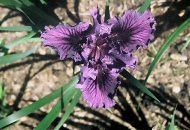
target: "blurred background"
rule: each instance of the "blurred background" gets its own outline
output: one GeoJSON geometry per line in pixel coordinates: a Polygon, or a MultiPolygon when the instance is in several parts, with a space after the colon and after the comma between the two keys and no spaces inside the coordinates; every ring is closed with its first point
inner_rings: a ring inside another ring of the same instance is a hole
{"type": "MultiPolygon", "coordinates": [[[[0,120],[9,114],[26,106],[43,97],[69,81],[73,75],[73,63],[69,61],[62,62],[52,49],[46,48],[42,45],[39,38],[35,38],[27,41],[27,37],[39,36],[39,33],[31,34],[33,29],[42,28],[46,25],[55,25],[60,22],[64,22],[73,25],[81,21],[92,21],[89,11],[92,7],[97,6],[100,8],[100,13],[104,14],[105,1],[103,0],[40,0],[31,0],[32,5],[27,4],[27,7],[21,7],[22,10],[18,11],[19,5],[13,4],[7,4],[6,7],[0,4],[0,27],[18,26],[23,25],[33,27],[25,29],[27,31],[7,31],[0,28],[0,45],[10,45],[6,48],[0,47],[0,57],[4,55],[20,52],[25,52],[35,47],[38,46],[38,49],[28,56],[21,60],[11,63],[0,65],[0,120]],[[24,42],[18,40],[24,37],[26,41],[24,42]],[[36,7],[41,10],[36,10],[36,7]]],[[[163,56],[161,60],[153,71],[147,82],[148,87],[161,102],[160,104],[144,94],[141,93],[131,85],[127,83],[121,85],[118,90],[115,98],[117,103],[112,109],[112,112],[102,109],[93,110],[86,105],[82,98],[75,108],[74,111],[61,129],[66,130],[113,130],[117,129],[124,130],[141,130],[160,130],[165,129],[177,104],[175,119],[176,125],[179,129],[190,130],[190,46],[187,45],[190,43],[190,26],[176,39],[163,56]]],[[[146,49],[140,49],[134,54],[139,60],[138,68],[135,70],[129,70],[137,79],[144,80],[150,64],[160,47],[172,32],[190,17],[190,0],[152,0],[149,8],[155,17],[157,23],[156,32],[156,37],[152,44],[146,49]]],[[[33,130],[36,126],[51,109],[56,102],[56,100],[37,111],[24,118],[7,128],[7,130],[33,130]]],[[[110,12],[111,16],[121,16],[125,10],[136,9],[142,5],[143,0],[110,0],[110,12]]],[[[60,118],[58,117],[53,123],[49,130],[53,130],[54,126],[60,118]]],[[[79,71],[79,67],[76,67],[75,71],[79,71]]],[[[1,4],[6,0],[0,0],[1,4]]]]}

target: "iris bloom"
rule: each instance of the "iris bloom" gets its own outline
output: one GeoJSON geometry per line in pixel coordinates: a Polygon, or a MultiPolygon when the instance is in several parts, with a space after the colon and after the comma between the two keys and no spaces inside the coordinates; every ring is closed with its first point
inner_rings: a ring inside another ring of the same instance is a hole
{"type": "Polygon", "coordinates": [[[143,12],[145,13],[140,13],[133,10],[126,11],[122,17],[115,17],[111,18],[104,22],[102,19],[98,8],[94,8],[90,11],[93,18],[93,25],[87,22],[81,22],[75,26],[71,26],[64,24],[57,25],[56,27],[46,27],[44,32],[42,32],[41,37],[45,46],[48,46],[53,48],[57,51],[60,56],[60,60],[72,59],[76,62],[83,64],[83,66],[81,69],[80,79],[76,87],[82,91],[84,99],[90,107],[95,108],[110,108],[115,104],[114,97],[116,89],[119,83],[118,78],[119,73],[126,67],[135,68],[137,64],[137,59],[133,57],[133,54],[139,47],[146,48],[150,42],[154,39],[155,25],[156,24],[153,15],[148,11],[143,12]]]}

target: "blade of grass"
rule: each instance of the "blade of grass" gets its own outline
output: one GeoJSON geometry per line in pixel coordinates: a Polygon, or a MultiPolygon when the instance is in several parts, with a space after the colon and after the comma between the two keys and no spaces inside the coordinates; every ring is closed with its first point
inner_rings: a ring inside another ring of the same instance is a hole
{"type": "Polygon", "coordinates": [[[4,87],[2,82],[0,80],[0,101],[3,100],[4,94],[4,87]]]}
{"type": "Polygon", "coordinates": [[[107,21],[110,17],[109,4],[110,6],[110,0],[106,0],[105,10],[105,14],[104,21],[107,21]]]}
{"type": "Polygon", "coordinates": [[[18,26],[4,27],[0,27],[0,31],[6,31],[17,32],[28,31],[32,31],[32,27],[30,26],[26,26],[20,25],[22,26],[18,26]]]}
{"type": "Polygon", "coordinates": [[[34,112],[43,106],[51,102],[58,97],[62,95],[63,92],[69,88],[74,86],[78,81],[79,80],[78,76],[75,76],[70,82],[62,87],[61,87],[58,89],[54,91],[48,95],[35,102],[30,105],[27,106],[16,112],[1,120],[0,121],[0,128],[2,128],[11,124],[23,117],[28,115],[34,112]]]}
{"type": "Polygon", "coordinates": [[[122,73],[121,71],[121,75],[125,77],[129,82],[140,90],[144,93],[146,94],[158,102],[161,102],[151,93],[153,92],[150,92],[146,86],[145,86],[134,77],[127,71],[125,69],[122,73]]]}
{"type": "Polygon", "coordinates": [[[35,129],[36,130],[46,130],[51,124],[62,110],[69,102],[72,98],[75,93],[76,93],[76,90],[73,86],[71,89],[71,87],[64,92],[66,93],[62,95],[60,99],[57,103],[52,109],[40,123],[39,123],[35,129]]]}
{"type": "Polygon", "coordinates": [[[12,63],[16,61],[24,58],[35,52],[37,49],[37,47],[36,47],[34,48],[33,48],[24,52],[20,53],[13,54],[2,56],[0,58],[0,65],[8,64],[12,63]]]}
{"type": "Polygon", "coordinates": [[[37,32],[32,32],[34,31],[31,32],[28,34],[15,40],[12,42],[4,45],[4,47],[9,49],[14,47],[23,43],[26,43],[32,41],[31,38],[35,35],[36,35],[37,32]]]}
{"type": "Polygon", "coordinates": [[[54,130],[59,130],[64,123],[68,118],[71,113],[78,102],[80,98],[82,93],[81,92],[80,90],[77,90],[77,92],[75,96],[74,97],[74,98],[65,112],[63,116],[58,124],[55,128],[54,130]]]}
{"type": "Polygon", "coordinates": [[[171,121],[166,128],[166,130],[175,130],[175,120],[176,108],[175,109],[172,115],[171,120],[171,121]]]}
{"type": "Polygon", "coordinates": [[[45,5],[48,3],[44,0],[40,0],[41,3],[45,5]]]}
{"type": "Polygon", "coordinates": [[[179,35],[181,33],[190,26],[190,18],[189,18],[177,28],[176,31],[171,34],[166,40],[163,45],[162,45],[154,58],[154,59],[150,65],[149,70],[148,68],[148,72],[145,79],[144,83],[146,84],[147,81],[151,73],[155,67],[158,62],[159,62],[162,57],[162,56],[164,53],[169,47],[173,42],[179,35]]]}
{"type": "Polygon", "coordinates": [[[138,10],[138,12],[144,13],[143,12],[148,9],[151,3],[151,0],[144,0],[144,2],[140,8],[138,10]]]}
{"type": "Polygon", "coordinates": [[[34,3],[29,0],[19,0],[23,3],[21,9],[24,13],[26,15],[36,24],[40,24],[38,23],[42,24],[46,23],[56,25],[60,22],[59,21],[57,17],[50,15],[42,10],[43,9],[38,8],[34,3]]]}
{"type": "Polygon", "coordinates": [[[182,53],[187,47],[190,43],[190,37],[188,37],[185,44],[184,45],[181,50],[182,53]]]}
{"type": "Polygon", "coordinates": [[[15,7],[20,7],[21,5],[21,3],[17,0],[0,0],[0,4],[1,6],[5,6],[9,8],[15,9],[15,7]]]}
{"type": "MultiPolygon", "coordinates": [[[[16,9],[22,13],[23,13],[23,15],[32,23],[30,24],[36,25],[36,24],[29,14],[31,13],[26,13],[26,11],[20,7],[16,7],[16,9]]],[[[25,8],[26,8],[26,7],[25,6],[25,8]]]]}

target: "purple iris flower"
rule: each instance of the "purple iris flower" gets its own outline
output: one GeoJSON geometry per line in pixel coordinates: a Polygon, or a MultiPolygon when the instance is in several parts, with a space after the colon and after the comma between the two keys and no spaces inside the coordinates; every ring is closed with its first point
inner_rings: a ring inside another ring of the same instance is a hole
{"type": "Polygon", "coordinates": [[[104,22],[101,18],[98,8],[94,8],[90,11],[93,18],[93,26],[89,23],[85,22],[80,23],[75,26],[72,26],[61,24],[55,27],[50,28],[46,27],[44,32],[41,35],[42,40],[43,38],[44,45],[49,46],[53,48],[57,51],[60,56],[60,60],[72,59],[76,62],[80,62],[84,65],[81,69],[80,79],[76,87],[82,91],[84,99],[90,107],[95,108],[110,108],[115,104],[114,97],[117,87],[119,83],[118,77],[120,72],[126,67],[135,68],[137,64],[137,59],[133,57],[133,54],[139,47],[146,48],[148,45],[154,38],[155,27],[156,23],[152,14],[148,11],[141,13],[131,10],[125,12],[122,17],[115,17],[111,18],[104,22]]]}

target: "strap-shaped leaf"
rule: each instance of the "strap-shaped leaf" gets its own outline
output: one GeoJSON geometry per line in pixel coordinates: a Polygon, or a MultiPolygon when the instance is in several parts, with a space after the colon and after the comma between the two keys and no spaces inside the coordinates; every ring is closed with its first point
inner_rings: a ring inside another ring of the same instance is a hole
{"type": "Polygon", "coordinates": [[[0,5],[3,6],[14,9],[16,9],[16,7],[20,7],[21,6],[21,2],[17,0],[0,0],[0,5]]]}
{"type": "Polygon", "coordinates": [[[145,85],[151,73],[155,67],[158,62],[159,62],[162,57],[162,56],[164,53],[169,47],[173,42],[179,35],[181,33],[190,26],[190,18],[189,18],[177,28],[166,40],[163,45],[162,45],[154,58],[154,59],[150,65],[149,70],[148,68],[148,72],[145,79],[145,85]]]}
{"type": "Polygon", "coordinates": [[[25,107],[18,111],[1,120],[0,121],[0,128],[2,128],[11,124],[23,117],[28,115],[34,112],[43,106],[44,106],[49,103],[51,102],[58,97],[62,95],[62,93],[70,87],[72,87],[77,83],[79,79],[78,76],[75,76],[70,82],[62,87],[61,87],[53,92],[37,101],[26,107],[25,107]]]}
{"type": "MultiPolygon", "coordinates": [[[[35,40],[31,38],[33,37],[33,36],[37,34],[37,32],[32,32],[34,31],[31,32],[28,34],[13,41],[9,43],[4,45],[4,47],[9,49],[21,44],[31,42],[37,42],[36,38],[35,40]]],[[[38,41],[41,41],[39,39],[38,37],[38,41]]]]}
{"type": "Polygon", "coordinates": [[[36,51],[37,47],[34,48],[21,53],[12,54],[3,56],[0,57],[0,65],[9,64],[21,59],[28,56],[36,51]]]}
{"type": "Polygon", "coordinates": [[[17,10],[21,11],[25,15],[31,20],[32,20],[35,25],[38,24],[42,24],[46,23],[56,25],[59,23],[58,18],[47,13],[41,9],[37,7],[34,3],[29,0],[20,0],[22,3],[22,7],[17,10]]]}
{"type": "Polygon", "coordinates": [[[161,102],[151,93],[153,92],[150,92],[146,86],[145,86],[134,77],[127,71],[125,70],[120,74],[123,76],[133,85],[139,89],[141,91],[151,97],[155,100],[159,102],[161,102]]]}
{"type": "Polygon", "coordinates": [[[171,117],[171,122],[167,125],[166,130],[176,130],[175,127],[175,120],[176,108],[175,109],[171,117]]]}
{"type": "Polygon", "coordinates": [[[77,90],[77,92],[75,96],[74,97],[74,98],[70,104],[70,105],[65,112],[63,116],[58,124],[55,128],[54,130],[59,130],[64,123],[68,118],[71,113],[78,102],[80,98],[82,93],[81,92],[80,90],[77,90]]]}
{"type": "Polygon", "coordinates": [[[32,27],[30,26],[25,26],[21,25],[23,26],[18,26],[4,27],[0,27],[0,31],[6,31],[17,32],[28,31],[32,31],[32,27]]]}
{"type": "Polygon", "coordinates": [[[190,36],[189,36],[185,38],[186,42],[183,46],[181,50],[182,53],[186,48],[187,48],[190,43],[190,36]]]}
{"type": "Polygon", "coordinates": [[[109,8],[110,0],[106,0],[105,10],[105,14],[104,21],[107,21],[110,17],[110,13],[109,8]]]}
{"type": "Polygon", "coordinates": [[[58,115],[63,109],[65,107],[66,107],[69,102],[72,98],[75,93],[76,93],[76,89],[73,87],[71,87],[65,91],[58,102],[57,103],[52,109],[46,116],[38,125],[35,129],[36,130],[46,130],[48,128],[58,115]]]}
{"type": "Polygon", "coordinates": [[[151,0],[144,0],[144,2],[141,7],[140,7],[138,11],[142,13],[149,8],[150,4],[151,4],[151,0]]]}

